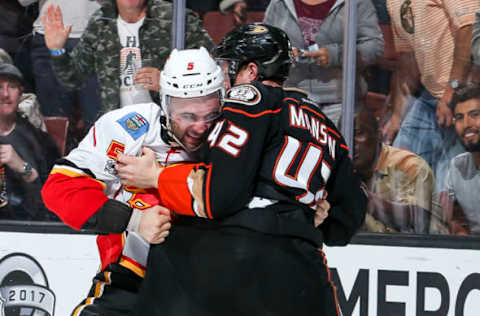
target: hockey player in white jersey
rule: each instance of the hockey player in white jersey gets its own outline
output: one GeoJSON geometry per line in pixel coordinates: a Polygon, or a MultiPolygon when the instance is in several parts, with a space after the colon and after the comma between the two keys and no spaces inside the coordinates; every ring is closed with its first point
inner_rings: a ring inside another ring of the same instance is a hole
{"type": "Polygon", "coordinates": [[[97,241],[101,262],[100,272],[96,275],[87,298],[72,311],[72,316],[99,315],[129,315],[134,304],[139,286],[144,276],[149,243],[159,243],[164,240],[170,227],[170,212],[159,206],[156,192],[122,185],[116,173],[115,166],[118,153],[139,156],[143,153],[151,154],[144,147],[154,152],[157,162],[163,166],[191,160],[190,153],[199,147],[204,140],[213,121],[220,116],[224,85],[223,72],[205,49],[173,51],[166,63],[161,75],[162,108],[153,103],[131,105],[105,114],[94,125],[80,144],[65,157],[57,162],[42,190],[42,196],[46,206],[67,224],[75,229],[92,229],[102,234],[98,236],[97,241]]]}

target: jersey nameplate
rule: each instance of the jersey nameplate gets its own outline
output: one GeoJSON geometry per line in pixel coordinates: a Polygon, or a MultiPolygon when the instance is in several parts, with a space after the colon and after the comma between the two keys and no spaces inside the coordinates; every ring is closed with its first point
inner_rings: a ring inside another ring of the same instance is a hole
{"type": "Polygon", "coordinates": [[[225,100],[227,102],[229,101],[243,104],[251,106],[259,103],[261,99],[261,95],[258,89],[251,85],[239,85],[241,86],[236,86],[230,89],[227,93],[225,100]]]}
{"type": "Polygon", "coordinates": [[[149,128],[149,124],[147,120],[141,115],[135,112],[131,112],[126,115],[118,120],[117,121],[127,132],[136,141],[139,137],[147,132],[149,128]]]}

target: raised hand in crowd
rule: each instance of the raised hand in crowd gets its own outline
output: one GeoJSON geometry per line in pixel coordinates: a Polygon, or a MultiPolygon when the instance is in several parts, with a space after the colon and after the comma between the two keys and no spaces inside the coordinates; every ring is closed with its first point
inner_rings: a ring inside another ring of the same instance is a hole
{"type": "Polygon", "coordinates": [[[61,8],[58,6],[50,5],[47,9],[46,14],[42,15],[41,19],[44,26],[44,30],[45,42],[48,48],[52,50],[60,49],[64,47],[67,40],[70,32],[73,26],[71,25],[64,26],[61,8]]]}

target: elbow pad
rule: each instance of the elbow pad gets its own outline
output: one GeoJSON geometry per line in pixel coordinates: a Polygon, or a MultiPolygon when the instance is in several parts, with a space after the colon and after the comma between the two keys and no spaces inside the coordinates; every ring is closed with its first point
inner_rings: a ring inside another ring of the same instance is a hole
{"type": "Polygon", "coordinates": [[[103,205],[95,214],[84,226],[84,228],[90,229],[100,233],[121,233],[125,231],[127,227],[131,217],[133,209],[126,205],[116,200],[108,199],[103,205]]]}

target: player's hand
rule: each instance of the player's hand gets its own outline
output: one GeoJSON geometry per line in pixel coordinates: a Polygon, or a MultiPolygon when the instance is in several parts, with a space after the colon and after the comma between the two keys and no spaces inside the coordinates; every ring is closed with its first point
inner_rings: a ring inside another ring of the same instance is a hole
{"type": "Polygon", "coordinates": [[[330,204],[326,199],[326,195],[325,198],[317,202],[316,207],[316,211],[314,217],[314,226],[317,227],[321,224],[322,224],[324,220],[328,217],[328,212],[330,208],[330,204]]]}
{"type": "Polygon", "coordinates": [[[140,221],[138,233],[148,242],[152,244],[159,244],[165,241],[166,238],[169,234],[169,230],[171,227],[171,218],[170,211],[164,207],[158,205],[144,210],[140,221]]]}
{"type": "Polygon", "coordinates": [[[311,57],[315,60],[317,64],[323,67],[328,67],[330,61],[329,57],[329,53],[327,49],[322,47],[317,50],[307,51],[303,53],[302,57],[311,57]]]}
{"type": "Polygon", "coordinates": [[[62,13],[61,8],[57,5],[56,7],[52,4],[47,7],[46,13],[41,16],[41,20],[44,27],[44,32],[45,42],[47,47],[52,50],[60,49],[64,47],[69,35],[72,28],[72,24],[64,27],[62,13]]]}
{"type": "Polygon", "coordinates": [[[156,91],[158,92],[160,89],[160,70],[154,67],[143,67],[136,72],[134,80],[135,80],[135,84],[143,84],[144,89],[156,91]]]}
{"type": "Polygon", "coordinates": [[[143,155],[140,157],[130,156],[119,153],[117,157],[117,161],[115,168],[122,184],[134,186],[140,188],[158,188],[158,177],[162,170],[162,168],[157,164],[155,153],[150,149],[143,146],[142,151],[143,155]]]}

